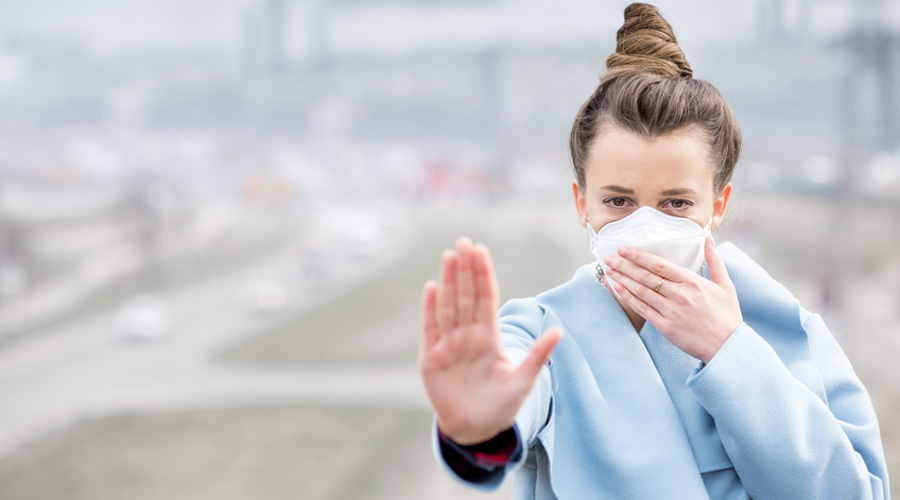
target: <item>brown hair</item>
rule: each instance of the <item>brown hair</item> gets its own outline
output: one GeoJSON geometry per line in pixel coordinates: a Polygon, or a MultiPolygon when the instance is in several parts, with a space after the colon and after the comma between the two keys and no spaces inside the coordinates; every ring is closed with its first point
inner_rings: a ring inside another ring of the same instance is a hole
{"type": "Polygon", "coordinates": [[[692,70],[678,44],[671,27],[654,6],[642,3],[632,3],[624,11],[625,22],[618,31],[616,50],[607,60],[607,70],[597,88],[576,115],[570,135],[570,151],[578,185],[583,189],[585,185],[585,165],[596,137],[606,128],[617,127],[650,139],[687,127],[694,126],[706,142],[712,165],[715,191],[719,192],[729,181],[741,150],[741,131],[728,103],[712,84],[692,78],[692,70]]]}

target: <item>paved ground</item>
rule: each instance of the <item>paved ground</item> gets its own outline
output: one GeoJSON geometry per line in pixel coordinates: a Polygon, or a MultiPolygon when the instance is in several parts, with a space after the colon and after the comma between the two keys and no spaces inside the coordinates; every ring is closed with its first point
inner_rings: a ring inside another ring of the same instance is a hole
{"type": "MultiPolygon", "coordinates": [[[[161,293],[159,298],[167,304],[172,321],[172,332],[166,337],[146,342],[128,341],[115,335],[115,308],[99,308],[92,314],[75,316],[74,321],[31,332],[26,338],[0,351],[0,457],[49,430],[71,424],[86,416],[112,414],[122,411],[189,407],[220,402],[267,400],[284,396],[285,386],[295,391],[317,386],[311,382],[297,384],[297,380],[313,380],[317,376],[302,373],[290,374],[282,384],[280,375],[270,376],[265,367],[224,369],[208,361],[214,352],[223,346],[268,327],[279,318],[277,314],[261,314],[241,306],[240,291],[245,285],[276,278],[289,285],[303,267],[303,257],[311,243],[302,236],[296,245],[289,245],[263,262],[234,270],[226,269],[211,279],[161,293]]],[[[356,269],[364,263],[343,266],[328,275],[328,283],[313,290],[296,287],[286,301],[282,311],[300,311],[313,307],[343,291],[358,279],[392,264],[398,256],[385,258],[377,265],[356,269]]],[[[403,250],[406,237],[399,233],[395,243],[403,250]]]]}
{"type": "MultiPolygon", "coordinates": [[[[254,316],[235,308],[233,292],[246,275],[233,272],[170,297],[178,309],[180,330],[166,342],[143,345],[123,344],[110,337],[106,317],[84,318],[0,355],[0,450],[8,453],[0,463],[0,498],[30,499],[175,498],[433,499],[508,498],[508,489],[488,496],[462,488],[442,473],[432,461],[427,433],[432,419],[413,364],[417,341],[418,293],[423,281],[436,273],[439,251],[464,232],[488,243],[495,255],[503,298],[531,295],[565,280],[588,256],[585,236],[566,206],[540,209],[505,206],[420,212],[408,227],[415,229],[390,258],[349,269],[332,287],[314,291],[276,316],[254,316]]],[[[718,238],[757,242],[768,268],[814,310],[836,301],[851,306],[854,313],[840,317],[845,344],[872,396],[881,419],[889,461],[895,477],[900,476],[900,374],[895,361],[900,352],[900,264],[894,235],[868,231],[892,215],[878,210],[853,220],[867,220],[850,234],[865,253],[846,267],[860,270],[853,280],[836,280],[843,287],[837,299],[820,292],[832,261],[824,230],[830,222],[820,202],[785,200],[776,196],[756,196],[736,204],[733,221],[718,238]],[[750,236],[748,221],[765,220],[750,236]]],[[[295,255],[286,254],[268,265],[267,274],[289,269],[295,255]]]]}

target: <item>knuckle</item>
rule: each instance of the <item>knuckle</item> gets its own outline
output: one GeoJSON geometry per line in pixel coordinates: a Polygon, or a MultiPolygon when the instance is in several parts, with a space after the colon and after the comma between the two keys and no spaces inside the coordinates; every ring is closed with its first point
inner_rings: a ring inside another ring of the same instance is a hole
{"type": "Polygon", "coordinates": [[[642,270],[639,274],[639,281],[643,283],[648,283],[653,282],[653,281],[655,277],[653,273],[649,271],[645,270],[642,270]]]}
{"type": "Polygon", "coordinates": [[[631,305],[632,309],[639,313],[643,313],[646,311],[647,307],[645,303],[639,300],[635,300],[631,305]]]}
{"type": "Polygon", "coordinates": [[[660,261],[654,263],[652,267],[653,271],[657,274],[661,274],[665,271],[667,266],[664,262],[660,261]]]}

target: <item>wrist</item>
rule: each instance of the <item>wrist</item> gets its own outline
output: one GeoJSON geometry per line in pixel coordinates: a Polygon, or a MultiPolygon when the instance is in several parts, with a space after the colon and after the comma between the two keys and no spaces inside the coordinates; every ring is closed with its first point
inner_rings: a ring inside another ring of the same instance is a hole
{"type": "Polygon", "coordinates": [[[719,351],[743,321],[741,318],[741,321],[733,328],[727,331],[727,333],[719,338],[713,343],[708,351],[697,358],[705,365],[709,364],[712,359],[719,351]]]}
{"type": "MultiPolygon", "coordinates": [[[[486,442],[473,445],[460,445],[442,433],[438,427],[437,434],[444,457],[459,457],[472,466],[485,471],[492,471],[517,461],[521,460],[523,449],[518,430],[514,423],[513,426],[501,432],[486,442]]],[[[459,470],[460,466],[457,460],[454,470],[459,470]]],[[[451,458],[447,458],[449,464],[451,458]]]]}
{"type": "Polygon", "coordinates": [[[468,428],[464,425],[450,425],[439,416],[437,418],[437,428],[439,435],[449,439],[460,446],[472,446],[488,442],[499,434],[505,429],[489,430],[483,430],[468,428]]]}

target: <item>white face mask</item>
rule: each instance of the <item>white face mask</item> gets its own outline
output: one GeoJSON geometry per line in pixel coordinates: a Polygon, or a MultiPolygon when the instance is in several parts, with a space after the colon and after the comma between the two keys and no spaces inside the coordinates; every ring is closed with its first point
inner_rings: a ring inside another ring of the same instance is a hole
{"type": "Polygon", "coordinates": [[[607,223],[596,234],[588,222],[587,227],[590,234],[590,248],[611,287],[615,293],[615,282],[609,277],[608,270],[603,258],[616,252],[619,247],[624,246],[641,249],[656,255],[694,272],[699,272],[704,261],[704,241],[710,233],[711,219],[704,228],[689,219],[665,214],[649,206],[643,206],[622,219],[607,223]]]}

